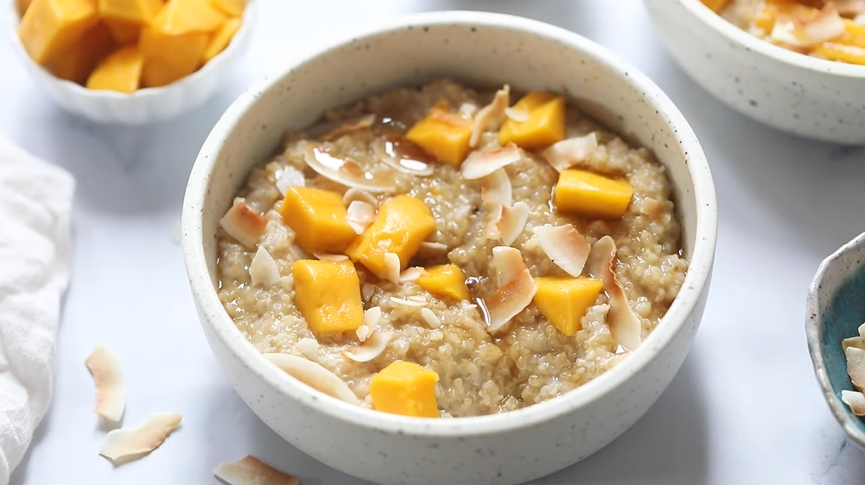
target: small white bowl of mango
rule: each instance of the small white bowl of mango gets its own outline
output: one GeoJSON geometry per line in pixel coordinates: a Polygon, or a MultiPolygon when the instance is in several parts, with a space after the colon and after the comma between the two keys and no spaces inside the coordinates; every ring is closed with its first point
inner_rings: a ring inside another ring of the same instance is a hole
{"type": "Polygon", "coordinates": [[[13,45],[30,73],[58,105],[67,111],[96,122],[129,125],[140,125],[170,119],[199,106],[213,94],[240,58],[249,34],[254,0],[13,0],[13,45]]]}

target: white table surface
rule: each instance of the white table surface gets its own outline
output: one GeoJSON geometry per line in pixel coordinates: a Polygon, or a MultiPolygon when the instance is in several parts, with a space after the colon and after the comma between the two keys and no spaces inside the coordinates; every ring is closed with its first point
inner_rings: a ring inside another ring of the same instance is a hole
{"type": "Polygon", "coordinates": [[[96,125],[63,113],[35,87],[6,42],[0,42],[0,133],[36,154],[71,171],[79,181],[73,221],[74,252],[73,273],[59,333],[53,403],[12,483],[18,485],[77,484],[87,485],[214,484],[211,471],[217,463],[253,454],[301,477],[306,485],[355,485],[361,482],[323,466],[281,440],[251,413],[224,378],[201,333],[188,287],[176,233],[187,175],[201,143],[220,114],[248,83],[292,60],[306,48],[354,24],[413,11],[440,9],[494,10],[531,17],[569,28],[612,49],[648,73],[676,102],[699,135],[714,171],[721,217],[715,277],[704,321],[687,361],[664,395],[632,429],[599,453],[536,484],[774,485],[862,483],[865,478],[865,455],[848,442],[823,401],[810,365],[804,334],[804,305],[807,286],[821,259],[865,228],[865,151],[800,140],[766,128],[727,109],[689,79],[662,49],[639,0],[392,0],[265,1],[244,66],[205,107],[172,122],[140,129],[96,125]],[[122,356],[129,392],[126,424],[135,424],[158,409],[184,413],[183,427],[148,458],[117,468],[96,454],[104,437],[95,424],[93,382],[82,361],[97,343],[107,343],[122,356]]]}

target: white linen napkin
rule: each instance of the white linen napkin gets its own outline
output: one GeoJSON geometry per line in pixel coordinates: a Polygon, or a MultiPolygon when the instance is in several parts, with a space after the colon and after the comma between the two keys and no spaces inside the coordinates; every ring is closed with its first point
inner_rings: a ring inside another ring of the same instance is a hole
{"type": "Polygon", "coordinates": [[[0,485],[7,485],[13,470],[20,462],[31,441],[34,431],[46,412],[51,397],[56,331],[60,315],[61,297],[68,284],[70,249],[70,215],[75,184],[72,176],[63,170],[36,158],[0,137],[0,485]]]}

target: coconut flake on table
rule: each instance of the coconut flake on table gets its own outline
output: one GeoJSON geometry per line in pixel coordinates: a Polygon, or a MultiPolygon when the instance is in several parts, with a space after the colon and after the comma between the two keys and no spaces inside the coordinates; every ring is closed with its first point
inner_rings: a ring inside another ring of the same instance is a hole
{"type": "Polygon", "coordinates": [[[176,413],[157,413],[149,416],[147,420],[136,428],[116,429],[109,432],[99,453],[110,461],[116,466],[142,458],[161,446],[167,437],[178,428],[183,417],[176,413]]]}
{"type": "Polygon", "coordinates": [[[291,376],[318,391],[351,404],[360,405],[360,401],[350,389],[346,383],[326,368],[305,358],[293,355],[280,353],[263,354],[264,358],[291,376]]]}
{"type": "Polygon", "coordinates": [[[256,286],[260,284],[266,287],[270,286],[278,282],[280,278],[279,268],[271,255],[263,245],[259,245],[256,253],[252,259],[248,270],[251,280],[252,285],[256,286]]]}
{"type": "Polygon", "coordinates": [[[473,180],[488,176],[497,170],[516,162],[522,159],[522,153],[518,146],[511,142],[504,147],[493,150],[485,151],[481,151],[477,150],[470,153],[461,166],[461,176],[467,180],[473,180]]]}
{"type": "Polygon", "coordinates": [[[261,236],[266,231],[267,220],[256,212],[250,209],[243,198],[236,198],[232,206],[220,220],[219,223],[223,230],[230,236],[249,249],[255,248],[261,236]]]}
{"type": "Polygon", "coordinates": [[[363,234],[369,225],[374,221],[376,214],[376,207],[373,205],[367,202],[355,200],[350,203],[347,209],[347,213],[346,220],[349,225],[358,235],[363,234]]]}
{"type": "Polygon", "coordinates": [[[529,215],[530,209],[528,205],[524,202],[520,201],[511,206],[505,205],[501,205],[501,216],[496,225],[502,241],[505,245],[510,245],[514,243],[523,231],[529,215]]]}
{"type": "Polygon", "coordinates": [[[302,172],[291,166],[284,166],[281,170],[278,176],[277,176],[275,184],[281,195],[284,196],[289,188],[294,187],[304,187],[306,182],[305,178],[302,172]]]}
{"type": "Polygon", "coordinates": [[[591,243],[571,225],[563,225],[557,226],[546,225],[535,227],[533,231],[540,247],[550,260],[571,276],[577,277],[581,275],[592,248],[591,243]]]}
{"type": "Polygon", "coordinates": [[[359,346],[352,347],[341,353],[344,357],[358,363],[363,363],[371,361],[380,355],[387,347],[393,336],[393,332],[387,331],[375,331],[363,342],[359,346]]]}
{"type": "Polygon", "coordinates": [[[486,311],[488,333],[495,333],[505,328],[510,321],[530,304],[537,290],[537,286],[521,256],[517,258],[513,257],[515,249],[503,246],[494,249],[494,257],[502,266],[497,265],[498,282],[503,282],[491,297],[481,300],[486,311]]]}
{"type": "Polygon", "coordinates": [[[386,279],[395,284],[399,284],[399,280],[401,272],[401,264],[398,254],[389,252],[384,254],[384,264],[386,279]]]}
{"type": "Polygon", "coordinates": [[[542,153],[543,158],[555,169],[559,172],[561,172],[573,166],[584,162],[590,159],[597,150],[599,146],[597,134],[593,132],[583,136],[570,138],[558,142],[545,149],[542,153]]]}
{"type": "Polygon", "coordinates": [[[510,103],[510,87],[506,84],[496,92],[491,103],[481,108],[473,118],[472,127],[472,131],[469,145],[473,148],[477,147],[484,132],[492,130],[497,130],[505,120],[505,111],[508,107],[510,103]]]}
{"type": "Polygon", "coordinates": [[[101,345],[95,348],[85,360],[85,365],[92,375],[95,383],[97,403],[93,411],[111,426],[116,426],[122,419],[125,411],[126,401],[126,393],[125,384],[118,357],[111,350],[101,345]]]}
{"type": "Polygon", "coordinates": [[[225,462],[220,464],[212,471],[215,478],[228,485],[300,485],[300,480],[296,477],[271,467],[252,456],[249,455],[241,459],[233,462],[225,462]]]}
{"type": "Polygon", "coordinates": [[[808,18],[787,14],[779,14],[775,22],[770,35],[772,40],[794,47],[808,48],[843,35],[846,31],[843,20],[834,4],[830,1],[814,17],[808,18]]]}
{"type": "Polygon", "coordinates": [[[355,161],[349,158],[339,158],[329,153],[317,144],[305,142],[299,142],[298,147],[307,165],[320,175],[332,181],[347,187],[365,190],[370,193],[388,193],[396,190],[395,181],[395,175],[392,168],[380,171],[374,174],[365,170],[355,161]]]}
{"type": "Polygon", "coordinates": [[[587,261],[588,271],[603,282],[603,286],[610,300],[610,309],[608,313],[608,322],[612,333],[617,342],[628,351],[633,351],[640,345],[642,337],[642,322],[630,306],[627,296],[615,273],[616,256],[617,250],[614,240],[609,236],[604,236],[593,245],[587,261]]]}
{"type": "Polygon", "coordinates": [[[360,342],[364,342],[372,333],[376,331],[377,327],[382,315],[381,307],[372,307],[364,311],[363,323],[356,330],[356,334],[360,342]]]}

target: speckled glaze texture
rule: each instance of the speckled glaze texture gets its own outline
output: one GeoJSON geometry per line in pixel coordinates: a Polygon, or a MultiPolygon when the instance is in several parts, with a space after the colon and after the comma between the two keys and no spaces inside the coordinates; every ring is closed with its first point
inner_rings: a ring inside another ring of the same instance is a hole
{"type": "Polygon", "coordinates": [[[209,99],[217,90],[223,81],[237,65],[244,54],[254,22],[258,0],[248,0],[243,24],[225,50],[196,72],[170,85],[164,87],[143,89],[131,94],[106,91],[94,91],[72,82],[58,79],[32,60],[26,52],[17,34],[19,19],[15,9],[15,0],[7,0],[9,8],[7,12],[11,20],[10,37],[15,52],[30,74],[56,104],[66,111],[99,123],[113,123],[127,125],[141,125],[168,120],[196,108],[209,99]]]}
{"type": "Polygon", "coordinates": [[[674,105],[649,79],[607,51],[576,34],[538,22],[503,15],[471,12],[439,12],[409,16],[342,41],[311,55],[287,71],[254,85],[227,110],[204,144],[190,176],[182,216],[183,246],[187,271],[208,343],[241,397],[266,424],[298,448],[326,464],[354,476],[382,484],[441,483],[450,485],[517,484],[557,471],[587,457],[616,438],[644,414],[669,383],[686,356],[704,311],[714,258],[717,225],[716,202],[710,170],[695,135],[674,105]],[[538,89],[561,91],[611,128],[652,149],[668,169],[683,225],[683,246],[691,265],[681,292],[658,327],[635,353],[615,368],[565,396],[510,413],[461,419],[424,419],[404,417],[358,408],[318,393],[273,367],[245,340],[224,310],[215,291],[216,226],[252,166],[272,153],[287,129],[304,127],[318,118],[323,111],[387,89],[424,82],[444,76],[476,86],[497,87],[506,82],[521,90],[538,89]]]}
{"type": "Polygon", "coordinates": [[[842,339],[858,335],[858,328],[865,320],[865,251],[865,232],[842,247],[822,262],[810,286],[808,295],[806,329],[809,349],[816,376],[832,412],[850,439],[865,452],[865,420],[855,416],[840,399],[842,390],[854,390],[847,373],[846,360],[841,344],[842,339]]]}
{"type": "Polygon", "coordinates": [[[667,49],[681,67],[706,90],[732,108],[752,118],[784,131],[809,138],[849,145],[865,145],[865,67],[823,60],[799,54],[768,43],[743,31],[709,10],[698,0],[644,0],[657,32],[667,49]]]}

